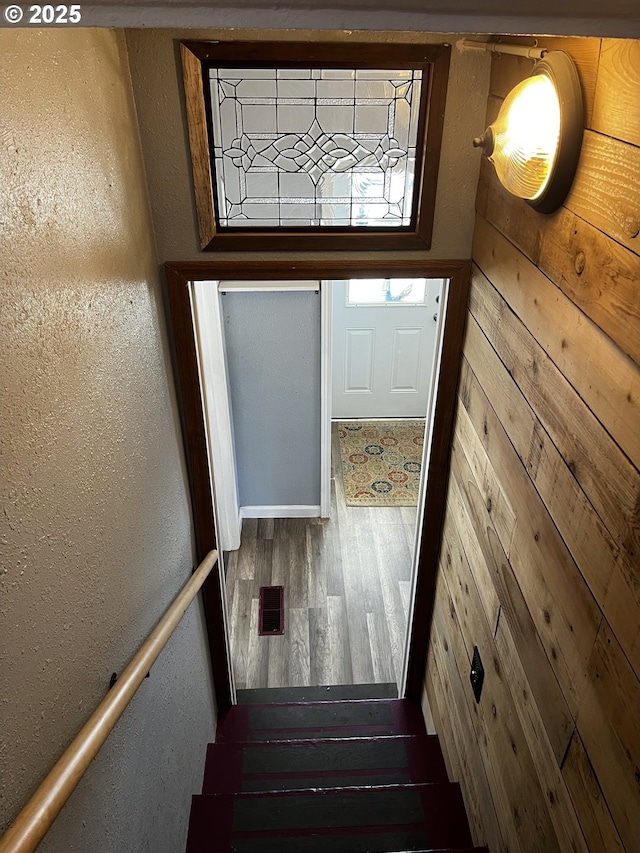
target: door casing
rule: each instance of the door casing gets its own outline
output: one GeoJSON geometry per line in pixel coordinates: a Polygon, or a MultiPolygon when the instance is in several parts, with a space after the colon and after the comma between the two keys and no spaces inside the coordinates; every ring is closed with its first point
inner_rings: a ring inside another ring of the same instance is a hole
{"type": "MultiPolygon", "coordinates": [[[[194,281],[245,280],[262,281],[388,277],[395,278],[412,277],[449,279],[447,300],[443,307],[442,342],[434,392],[431,438],[425,474],[426,486],[418,524],[419,536],[414,575],[413,605],[409,623],[403,696],[420,702],[428,646],[446,498],[457,387],[461,363],[471,267],[469,260],[395,260],[374,260],[226,261],[167,263],[165,267],[170,312],[168,316],[177,376],[177,396],[181,415],[187,467],[189,477],[198,562],[216,545],[216,536],[206,433],[190,295],[190,283],[194,281]]],[[[223,714],[233,703],[234,691],[225,620],[224,581],[220,571],[211,573],[203,589],[203,595],[215,693],[219,713],[223,714]]]]}

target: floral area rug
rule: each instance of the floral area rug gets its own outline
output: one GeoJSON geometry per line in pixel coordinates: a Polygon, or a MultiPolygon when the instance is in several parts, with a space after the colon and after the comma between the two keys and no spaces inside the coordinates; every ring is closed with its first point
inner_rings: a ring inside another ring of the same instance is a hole
{"type": "Polygon", "coordinates": [[[424,420],[338,422],[338,429],[346,502],[348,506],[417,506],[424,435],[424,420]]]}

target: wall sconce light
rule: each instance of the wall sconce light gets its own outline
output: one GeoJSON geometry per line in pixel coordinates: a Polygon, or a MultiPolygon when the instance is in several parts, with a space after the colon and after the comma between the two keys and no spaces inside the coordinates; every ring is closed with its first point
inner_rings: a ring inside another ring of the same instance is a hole
{"type": "Polygon", "coordinates": [[[473,146],[482,148],[484,153],[494,165],[499,179],[505,188],[514,195],[524,199],[539,212],[550,213],[560,207],[569,192],[577,167],[583,135],[584,113],[581,86],[575,65],[569,55],[561,51],[551,51],[536,63],[530,76],[515,87],[505,99],[495,122],[488,127],[482,136],[473,140],[473,146]]]}

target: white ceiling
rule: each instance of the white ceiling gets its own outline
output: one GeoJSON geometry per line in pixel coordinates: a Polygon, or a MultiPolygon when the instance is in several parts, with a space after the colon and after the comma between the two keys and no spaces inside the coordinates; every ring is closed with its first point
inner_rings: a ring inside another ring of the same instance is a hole
{"type": "Polygon", "coordinates": [[[83,25],[130,27],[182,27],[312,29],[407,30],[411,31],[583,35],[633,38],[640,36],[640,18],[637,0],[534,0],[395,0],[245,0],[206,2],[195,0],[118,0],[95,0],[82,6],[83,25]]]}

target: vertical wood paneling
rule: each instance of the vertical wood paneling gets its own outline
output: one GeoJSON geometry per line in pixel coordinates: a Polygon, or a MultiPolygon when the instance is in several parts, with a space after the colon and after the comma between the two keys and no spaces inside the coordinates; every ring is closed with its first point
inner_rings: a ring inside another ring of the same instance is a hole
{"type": "MultiPolygon", "coordinates": [[[[586,98],[586,131],[578,174],[564,207],[547,217],[502,190],[489,163],[483,164],[478,192],[473,271],[436,600],[424,686],[453,778],[460,779],[476,842],[489,842],[493,851],[637,851],[640,840],[640,561],[640,154],[637,122],[640,85],[637,42],[555,39],[540,44],[574,55],[586,98]],[[469,683],[470,655],[477,644],[486,670],[481,702],[476,706],[469,683]]],[[[488,112],[491,117],[511,87],[530,72],[532,63],[513,57],[494,58],[488,112]]]]}
{"type": "Polygon", "coordinates": [[[640,781],[640,726],[638,722],[638,710],[640,706],[640,686],[608,625],[603,623],[595,645],[589,667],[589,688],[577,718],[577,727],[593,766],[626,849],[631,851],[637,848],[640,841],[640,812],[639,803],[640,781]]]}
{"type": "Polygon", "coordinates": [[[637,428],[640,417],[640,372],[637,365],[623,354],[615,343],[607,338],[596,324],[587,320],[577,306],[561,292],[559,288],[492,226],[482,218],[478,218],[474,238],[474,260],[535,340],[559,369],[629,457],[637,466],[640,462],[640,432],[637,428]]]}
{"type": "Polygon", "coordinates": [[[465,698],[465,691],[455,661],[444,623],[444,615],[441,610],[436,610],[434,621],[434,640],[430,649],[428,665],[434,681],[428,680],[430,708],[436,710],[438,719],[442,720],[443,728],[440,739],[446,743],[444,750],[448,763],[447,768],[450,778],[459,778],[474,842],[478,844],[485,838],[493,853],[506,851],[482,759],[476,747],[477,738],[471,713],[465,698]]]}
{"type": "MultiPolygon", "coordinates": [[[[453,505],[456,521],[470,513],[476,531],[485,529],[488,546],[491,550],[491,585],[500,603],[499,619],[494,622],[494,633],[498,650],[502,649],[509,653],[500,655],[506,664],[508,657],[517,658],[518,670],[513,673],[522,682],[520,668],[528,683],[518,688],[526,705],[530,697],[538,705],[540,714],[544,720],[544,729],[559,763],[563,758],[573,727],[572,717],[554,673],[547,663],[546,654],[523,595],[496,534],[481,494],[472,481],[473,477],[467,467],[462,446],[454,443],[454,463],[451,493],[465,491],[462,511],[453,505]]],[[[462,536],[467,556],[474,554],[468,543],[477,540],[477,532],[462,536]]],[[[488,585],[486,579],[478,574],[475,561],[470,559],[479,590],[488,585]]],[[[468,419],[461,406],[460,417],[468,419]]],[[[460,531],[466,532],[465,527],[459,527],[460,531]]]]}
{"type": "MultiPolygon", "coordinates": [[[[555,444],[565,462],[593,504],[615,541],[631,554],[637,553],[639,532],[635,512],[638,499],[637,470],[608,435],[601,423],[573,388],[550,358],[545,355],[522,322],[503,305],[491,287],[485,287],[482,279],[478,276],[471,297],[472,309],[480,322],[485,335],[494,335],[496,352],[492,359],[498,365],[502,363],[541,425],[555,444]],[[495,339],[495,331],[500,328],[499,340],[495,339]]],[[[500,388],[498,384],[495,409],[500,403],[500,388]]],[[[504,404],[514,408],[509,401],[505,399],[504,404]]],[[[478,334],[473,340],[482,341],[478,334]]]]}
{"type": "Polygon", "coordinates": [[[485,665],[484,701],[476,704],[471,696],[472,710],[478,743],[492,791],[499,791],[503,812],[501,826],[509,847],[513,850],[519,836],[538,837],[541,848],[549,853],[562,850],[553,828],[543,789],[534,770],[533,762],[499,657],[495,654],[491,631],[480,608],[474,580],[458,535],[453,526],[453,520],[450,516],[445,522],[445,541],[442,564],[446,592],[438,602],[445,614],[458,670],[468,670],[474,644],[478,646],[485,665]],[[504,823],[507,814],[511,825],[504,823]]]}
{"type": "Polygon", "coordinates": [[[569,706],[575,712],[586,687],[586,669],[601,617],[595,601],[551,518],[538,496],[481,387],[476,381],[472,386],[466,407],[476,433],[480,436],[505,489],[510,493],[517,516],[517,524],[507,556],[555,675],[560,683],[569,706]]]}
{"type": "MultiPolygon", "coordinates": [[[[469,393],[476,378],[492,401],[492,407],[567,546],[597,602],[623,641],[624,648],[636,672],[640,674],[640,638],[636,629],[640,607],[640,587],[637,580],[637,562],[632,551],[618,547],[588,498],[592,481],[582,472],[589,464],[589,447],[596,446],[587,441],[579,451],[571,454],[569,459],[586,460],[585,464],[572,464],[564,459],[539,421],[512,377],[478,327],[474,318],[469,321],[467,333],[467,356],[476,374],[463,373],[470,384],[461,386],[469,393]]],[[[601,514],[603,518],[615,520],[615,511],[624,526],[620,534],[621,540],[632,528],[631,523],[625,524],[625,516],[633,518],[633,508],[626,513],[622,510],[620,478],[615,470],[593,478],[599,487],[606,488],[611,512],[601,514]]],[[[473,431],[467,430],[466,447],[479,443],[473,431]]],[[[590,490],[596,507],[600,506],[600,491],[590,490]]],[[[637,484],[637,475],[631,470],[629,480],[637,484]]],[[[576,422],[582,424],[581,415],[576,422]]]]}
{"type": "Polygon", "coordinates": [[[575,731],[562,770],[569,791],[578,817],[583,827],[585,836],[590,840],[592,850],[605,851],[609,853],[622,853],[623,849],[622,842],[616,829],[610,812],[603,797],[601,789],[577,731],[575,731]]]}
{"type": "Polygon", "coordinates": [[[640,146],[640,110],[637,106],[640,102],[640,40],[603,39],[596,89],[592,127],[599,132],[640,146]]]}
{"type": "Polygon", "coordinates": [[[604,135],[586,130],[584,135],[579,167],[571,190],[565,204],[567,208],[634,252],[640,255],[640,148],[604,135]]]}
{"type": "Polygon", "coordinates": [[[482,178],[477,201],[478,212],[491,223],[547,276],[626,353],[636,362],[640,364],[640,337],[636,332],[640,321],[640,257],[565,208],[548,217],[541,218],[533,208],[506,192],[500,184],[492,166],[484,159],[481,169],[482,178]]]}

